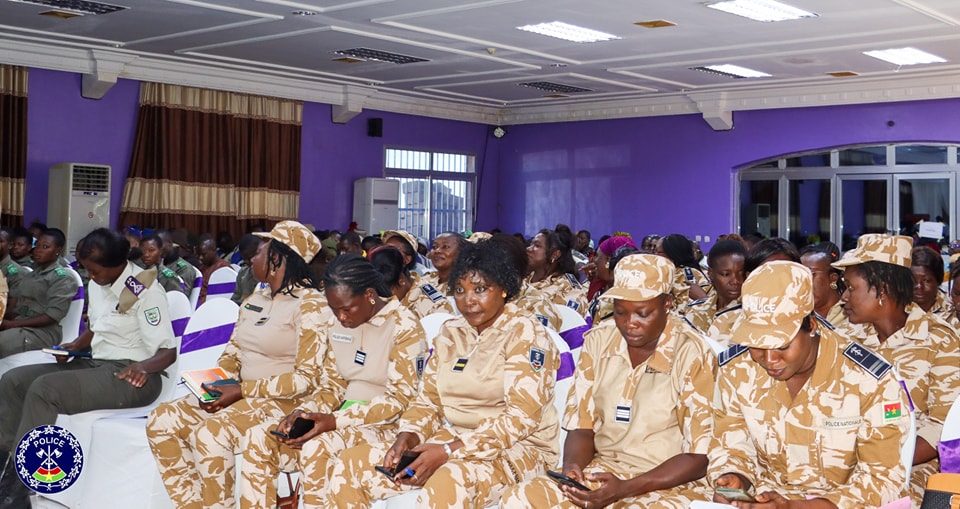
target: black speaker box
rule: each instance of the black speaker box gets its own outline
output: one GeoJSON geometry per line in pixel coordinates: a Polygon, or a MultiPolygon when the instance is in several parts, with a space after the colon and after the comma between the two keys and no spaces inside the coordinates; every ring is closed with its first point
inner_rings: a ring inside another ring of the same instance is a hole
{"type": "Polygon", "coordinates": [[[367,133],[369,137],[383,137],[383,118],[369,118],[367,124],[367,133]]]}

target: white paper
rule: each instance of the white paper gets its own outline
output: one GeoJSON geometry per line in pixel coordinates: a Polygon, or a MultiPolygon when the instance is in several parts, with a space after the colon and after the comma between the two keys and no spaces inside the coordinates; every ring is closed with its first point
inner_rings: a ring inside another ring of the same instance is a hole
{"type": "Polygon", "coordinates": [[[940,222],[925,221],[920,223],[919,232],[919,237],[926,238],[938,239],[942,238],[944,225],[940,222]]]}

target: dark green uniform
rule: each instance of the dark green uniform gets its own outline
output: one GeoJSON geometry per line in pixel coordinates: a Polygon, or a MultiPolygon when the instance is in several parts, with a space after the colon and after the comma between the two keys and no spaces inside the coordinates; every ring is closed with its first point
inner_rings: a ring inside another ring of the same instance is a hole
{"type": "Polygon", "coordinates": [[[32,268],[30,269],[35,269],[36,265],[31,256],[28,255],[19,259],[14,259],[15,262],[22,266],[32,268]]]}
{"type": "Polygon", "coordinates": [[[253,276],[251,268],[249,265],[243,265],[239,270],[236,281],[235,289],[231,297],[231,300],[239,305],[249,296],[251,295],[256,288],[258,282],[253,276]]]}
{"type": "Polygon", "coordinates": [[[188,292],[184,287],[182,279],[171,270],[163,265],[158,267],[157,281],[166,292],[174,291],[178,291],[189,296],[188,292]]]}
{"type": "Polygon", "coordinates": [[[0,273],[6,278],[9,296],[14,298],[19,297],[19,286],[20,282],[26,273],[19,264],[18,264],[8,255],[1,260],[0,261],[0,273]]]}
{"type": "Polygon", "coordinates": [[[25,351],[42,349],[60,343],[62,339],[62,331],[59,322],[66,316],[70,305],[78,289],[78,283],[66,268],[60,267],[55,263],[44,270],[36,270],[25,275],[19,285],[19,294],[15,310],[18,319],[27,318],[45,314],[57,322],[44,327],[18,327],[0,332],[0,358],[25,351]]]}
{"type": "Polygon", "coordinates": [[[195,281],[198,275],[198,271],[188,262],[179,257],[169,264],[168,263],[165,267],[172,271],[183,280],[185,292],[189,297],[190,292],[194,286],[195,281]]]}

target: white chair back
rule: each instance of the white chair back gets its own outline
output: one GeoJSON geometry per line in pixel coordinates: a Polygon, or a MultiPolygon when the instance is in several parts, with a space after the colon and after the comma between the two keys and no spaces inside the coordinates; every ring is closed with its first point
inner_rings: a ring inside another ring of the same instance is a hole
{"type": "Polygon", "coordinates": [[[207,288],[206,301],[220,298],[229,299],[232,295],[236,286],[236,282],[238,273],[230,267],[223,267],[215,271],[211,274],[210,279],[207,284],[207,288]]]}
{"type": "Polygon", "coordinates": [[[561,318],[561,323],[560,332],[566,331],[581,326],[586,325],[585,319],[575,310],[567,306],[558,304],[553,304],[561,318]]]}
{"type": "Polygon", "coordinates": [[[68,312],[60,322],[62,330],[62,343],[69,342],[77,338],[80,333],[80,329],[85,301],[85,289],[80,275],[73,268],[64,268],[77,283],[78,289],[68,309],[68,312]]]}
{"type": "Polygon", "coordinates": [[[425,333],[428,344],[432,345],[443,323],[452,318],[454,318],[454,314],[438,312],[424,316],[420,321],[422,327],[425,333]]]}
{"type": "MultiPolygon", "coordinates": [[[[239,306],[229,299],[214,299],[203,304],[194,312],[186,326],[181,344],[177,376],[179,382],[179,373],[184,371],[209,368],[215,366],[231,335],[239,314],[239,306]]],[[[175,391],[174,399],[190,393],[183,385],[178,385],[175,391]]]]}
{"type": "Polygon", "coordinates": [[[960,438],[960,398],[953,403],[944,422],[942,432],[941,441],[947,440],[951,440],[960,438]]]}
{"type": "Polygon", "coordinates": [[[202,273],[197,268],[190,265],[191,268],[195,271],[196,277],[193,284],[193,287],[188,289],[188,297],[191,304],[192,309],[196,309],[198,305],[201,287],[202,287],[203,279],[202,273]]]}

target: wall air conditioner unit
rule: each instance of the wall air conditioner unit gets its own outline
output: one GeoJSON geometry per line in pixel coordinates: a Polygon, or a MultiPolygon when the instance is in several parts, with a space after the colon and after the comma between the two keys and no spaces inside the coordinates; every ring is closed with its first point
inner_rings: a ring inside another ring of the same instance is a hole
{"type": "Polygon", "coordinates": [[[59,228],[66,234],[66,251],[75,256],[76,245],[78,241],[96,228],[110,226],[110,180],[111,166],[77,163],[61,163],[51,167],[49,172],[47,225],[52,228],[59,228]]]}
{"type": "Polygon", "coordinates": [[[353,220],[357,222],[359,228],[371,235],[387,230],[396,230],[398,226],[399,180],[380,178],[364,178],[354,181],[354,188],[353,220]]]}

